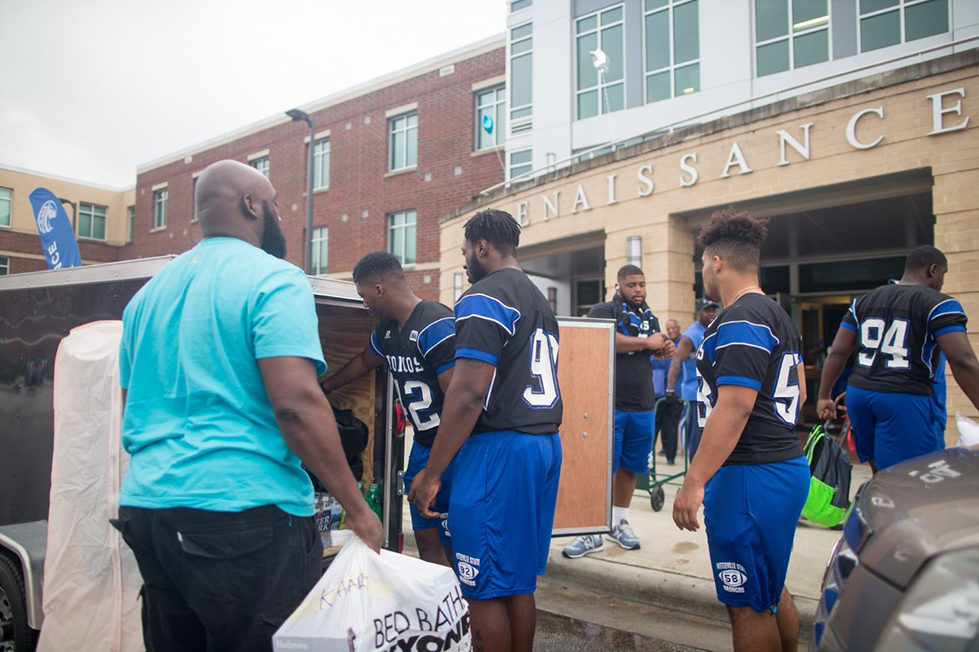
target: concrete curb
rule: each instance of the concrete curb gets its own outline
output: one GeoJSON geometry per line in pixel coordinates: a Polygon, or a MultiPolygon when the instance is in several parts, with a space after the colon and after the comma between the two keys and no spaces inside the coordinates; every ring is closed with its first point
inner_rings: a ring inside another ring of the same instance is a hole
{"type": "MultiPolygon", "coordinates": [[[[575,589],[648,605],[718,622],[726,626],[729,622],[726,607],[717,600],[715,586],[712,581],[703,578],[630,565],[608,560],[585,557],[571,560],[552,549],[545,577],[539,579],[539,583],[568,586],[575,589]]],[[[810,638],[819,601],[806,597],[794,596],[800,619],[800,637],[806,640],[810,638]]],[[[404,541],[404,553],[417,556],[417,549],[408,524],[404,541]]],[[[554,616],[571,617],[562,613],[554,616]]]]}
{"type": "MultiPolygon", "coordinates": [[[[684,613],[725,623],[729,622],[726,607],[717,600],[715,586],[713,581],[697,577],[591,558],[567,559],[558,553],[550,556],[545,581],[563,584],[576,588],[684,613]]],[[[806,597],[794,596],[800,619],[800,628],[803,638],[808,638],[812,629],[819,601],[806,597]]]]}

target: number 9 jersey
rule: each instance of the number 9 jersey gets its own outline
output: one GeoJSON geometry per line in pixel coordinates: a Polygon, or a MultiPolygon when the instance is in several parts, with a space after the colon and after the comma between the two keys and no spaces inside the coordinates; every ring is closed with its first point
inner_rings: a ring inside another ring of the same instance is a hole
{"type": "Polygon", "coordinates": [[[557,321],[547,300],[523,271],[512,268],[503,268],[482,278],[467,291],[455,305],[456,333],[456,359],[467,358],[485,362],[497,367],[484,402],[484,408],[472,433],[515,431],[531,434],[553,434],[558,432],[562,417],[562,404],[557,376],[559,334],[557,321]]]}
{"type": "Polygon", "coordinates": [[[856,332],[859,342],[857,359],[849,383],[857,388],[884,393],[898,393],[933,396],[932,386],[941,353],[937,340],[943,335],[953,332],[966,332],[967,317],[961,304],[956,300],[927,286],[915,284],[890,284],[856,299],[844,317],[840,326],[856,332]]]}
{"type": "Polygon", "coordinates": [[[795,427],[801,406],[798,367],[801,363],[801,337],[790,317],[775,301],[762,294],[748,294],[720,312],[707,329],[697,357],[698,399],[698,416],[701,427],[706,425],[711,411],[717,402],[719,386],[731,385],[751,388],[759,393],[739,441],[724,465],[748,465],[777,463],[795,459],[803,455],[802,447],[795,435],[795,427]]]}

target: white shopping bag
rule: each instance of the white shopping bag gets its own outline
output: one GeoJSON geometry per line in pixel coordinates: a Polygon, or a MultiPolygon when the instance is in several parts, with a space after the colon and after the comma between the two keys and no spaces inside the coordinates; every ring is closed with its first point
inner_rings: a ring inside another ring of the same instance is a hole
{"type": "Polygon", "coordinates": [[[957,426],[960,434],[959,446],[968,447],[979,445],[979,424],[965,416],[957,412],[956,417],[957,426]]]}
{"type": "Polygon", "coordinates": [[[306,650],[312,652],[415,651],[465,652],[471,650],[469,610],[452,569],[384,550],[378,556],[356,536],[343,548],[325,574],[294,613],[287,619],[273,637],[274,652],[306,650]]]}

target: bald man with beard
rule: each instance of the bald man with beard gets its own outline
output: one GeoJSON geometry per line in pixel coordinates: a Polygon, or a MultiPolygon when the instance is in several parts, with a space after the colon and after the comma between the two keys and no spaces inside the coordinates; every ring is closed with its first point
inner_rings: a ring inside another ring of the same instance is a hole
{"type": "Polygon", "coordinates": [[[121,490],[119,519],[115,524],[135,554],[144,581],[142,605],[145,643],[147,651],[272,650],[271,637],[313,587],[322,571],[322,545],[314,520],[313,487],[301,464],[303,460],[347,510],[346,525],[377,551],[383,540],[383,528],[362,497],[345,460],[332,410],[316,379],[326,372],[311,288],[303,272],[283,259],[287,251],[272,185],[258,170],[232,160],[210,165],[198,178],[195,207],[204,238],[193,248],[170,263],[137,293],[124,312],[120,364],[124,407],[122,442],[132,459],[121,490]]]}

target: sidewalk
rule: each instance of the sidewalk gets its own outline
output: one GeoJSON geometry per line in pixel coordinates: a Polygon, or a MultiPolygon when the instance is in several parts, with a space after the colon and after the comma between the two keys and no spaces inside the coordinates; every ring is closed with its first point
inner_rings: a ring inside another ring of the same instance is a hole
{"type": "MultiPolygon", "coordinates": [[[[540,579],[538,603],[540,609],[578,620],[616,628],[642,635],[649,635],[641,620],[655,619],[655,613],[646,614],[649,609],[683,614],[703,624],[705,633],[684,644],[696,649],[725,649],[730,647],[729,632],[721,639],[705,630],[727,628],[727,610],[716,600],[705,530],[692,533],[679,531],[672,520],[672,506],[678,486],[666,485],[666,503],[660,513],[652,510],[648,493],[637,491],[630,509],[630,522],[642,543],[640,550],[627,551],[607,539],[602,551],[575,560],[564,558],[560,551],[570,542],[570,538],[553,539],[546,578],[540,579]],[[614,607],[613,613],[602,616],[599,601],[614,607]],[[630,610],[643,614],[643,618],[629,618],[630,610]],[[621,622],[601,622],[610,618],[621,622]]],[[[803,639],[808,639],[818,603],[823,572],[841,533],[803,523],[798,526],[787,582],[798,607],[803,639]]],[[[854,466],[851,487],[852,493],[871,476],[869,467],[854,466]]],[[[404,525],[406,552],[414,555],[414,544],[406,502],[404,525]]],[[[663,471],[675,468],[662,466],[663,471]]]]}

